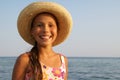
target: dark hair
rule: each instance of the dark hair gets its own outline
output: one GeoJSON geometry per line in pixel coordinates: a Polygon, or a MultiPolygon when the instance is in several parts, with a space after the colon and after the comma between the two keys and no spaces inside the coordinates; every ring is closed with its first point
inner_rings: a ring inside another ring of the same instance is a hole
{"type": "MultiPolygon", "coordinates": [[[[30,54],[30,60],[31,66],[33,70],[34,78],[36,80],[42,80],[43,77],[41,63],[39,61],[39,56],[38,58],[39,54],[38,47],[37,46],[37,42],[35,42],[35,44],[31,50],[30,52],[31,56],[30,54]]],[[[58,21],[56,17],[52,14],[47,12],[42,12],[44,13],[40,13],[34,17],[32,22],[31,25],[31,30],[33,26],[33,23],[36,17],[41,14],[50,14],[52,16],[56,23],[58,31],[59,31],[58,21]]]]}
{"type": "Polygon", "coordinates": [[[30,55],[30,60],[31,66],[33,71],[34,77],[35,80],[42,80],[42,78],[43,78],[41,65],[39,61],[38,52],[37,43],[37,41],[32,49],[31,48],[30,55]]]}

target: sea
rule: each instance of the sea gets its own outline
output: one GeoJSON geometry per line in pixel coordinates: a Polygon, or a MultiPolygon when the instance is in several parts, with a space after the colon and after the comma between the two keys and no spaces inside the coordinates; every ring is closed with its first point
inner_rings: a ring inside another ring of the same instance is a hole
{"type": "MultiPolygon", "coordinates": [[[[68,63],[69,61],[68,68],[68,80],[120,80],[120,58],[118,57],[68,57],[68,63]]],[[[15,63],[16,57],[0,57],[0,80],[11,80],[13,67],[15,63]]]]}

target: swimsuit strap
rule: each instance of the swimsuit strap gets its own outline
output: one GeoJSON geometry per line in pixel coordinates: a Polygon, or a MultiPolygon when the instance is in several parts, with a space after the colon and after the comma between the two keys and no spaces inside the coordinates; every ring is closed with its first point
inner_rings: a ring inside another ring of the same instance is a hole
{"type": "Polygon", "coordinates": [[[63,55],[61,55],[61,58],[62,64],[65,64],[65,60],[63,55]]]}

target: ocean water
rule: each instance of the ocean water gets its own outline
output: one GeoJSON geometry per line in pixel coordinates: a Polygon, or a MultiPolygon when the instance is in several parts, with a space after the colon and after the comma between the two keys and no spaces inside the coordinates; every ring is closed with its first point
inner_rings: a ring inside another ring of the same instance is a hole
{"type": "MultiPolygon", "coordinates": [[[[112,58],[100,57],[76,57],[72,58],[74,57],[70,57],[68,58],[69,64],[68,66],[69,70],[68,80],[120,80],[120,58],[114,58],[110,57],[112,58]]],[[[17,57],[0,57],[0,80],[11,80],[12,72],[13,68],[16,58],[17,57]]]]}

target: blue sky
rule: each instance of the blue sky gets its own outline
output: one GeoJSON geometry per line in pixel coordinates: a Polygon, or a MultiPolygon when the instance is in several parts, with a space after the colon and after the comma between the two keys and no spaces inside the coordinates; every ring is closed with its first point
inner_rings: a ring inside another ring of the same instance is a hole
{"type": "Polygon", "coordinates": [[[0,56],[17,56],[21,54],[30,50],[32,46],[25,42],[19,35],[17,31],[17,18],[20,12],[23,8],[29,4],[34,1],[51,1],[56,2],[62,5],[69,10],[73,18],[73,26],[72,31],[70,35],[65,42],[55,47],[54,48],[55,51],[63,54],[66,56],[70,56],[89,57],[120,57],[120,0],[68,0],[70,1],[66,0],[1,0],[0,5],[0,38],[0,56]]]}

